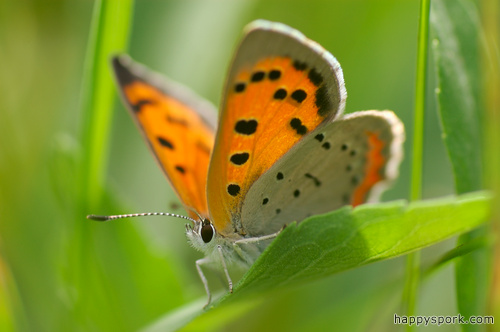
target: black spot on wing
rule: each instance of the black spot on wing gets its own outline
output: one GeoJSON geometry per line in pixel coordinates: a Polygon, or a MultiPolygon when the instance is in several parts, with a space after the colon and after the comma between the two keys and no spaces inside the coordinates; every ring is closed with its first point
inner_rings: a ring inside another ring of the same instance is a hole
{"type": "Polygon", "coordinates": [[[268,75],[269,79],[272,81],[279,79],[281,76],[281,71],[279,70],[271,70],[268,75]]]}
{"type": "Polygon", "coordinates": [[[293,66],[296,70],[303,71],[307,69],[307,64],[305,62],[301,62],[301,61],[296,60],[293,62],[293,66]]]}
{"type": "Polygon", "coordinates": [[[307,178],[313,180],[314,184],[318,187],[321,186],[321,181],[316,177],[309,173],[306,173],[305,176],[307,178]]]}
{"type": "Polygon", "coordinates": [[[318,73],[314,68],[309,71],[308,76],[309,80],[316,86],[318,87],[323,82],[323,78],[321,74],[319,73],[318,73]]]}
{"type": "Polygon", "coordinates": [[[232,163],[235,165],[242,165],[246,163],[248,161],[249,157],[249,153],[245,152],[241,153],[237,153],[233,154],[230,158],[231,163],[232,163]]]}
{"type": "Polygon", "coordinates": [[[137,113],[138,112],[141,110],[144,105],[150,105],[154,104],[154,101],[147,99],[141,99],[143,100],[139,100],[136,104],[131,104],[131,107],[133,111],[137,113]]]}
{"type": "Polygon", "coordinates": [[[265,76],[265,73],[262,71],[258,71],[254,73],[253,73],[251,77],[251,82],[259,82],[263,80],[265,76]]]}
{"type": "Polygon", "coordinates": [[[304,126],[299,118],[294,118],[290,121],[290,125],[295,131],[296,129],[297,134],[301,135],[305,135],[307,132],[307,127],[304,126]]]}
{"type": "Polygon", "coordinates": [[[291,95],[291,98],[300,103],[304,101],[306,99],[307,95],[307,94],[304,90],[300,89],[296,89],[291,95]]]}
{"type": "Polygon", "coordinates": [[[227,192],[233,197],[238,195],[240,191],[240,186],[236,184],[231,184],[227,186],[227,192]]]}
{"type": "Polygon", "coordinates": [[[316,90],[315,97],[315,103],[318,108],[318,114],[323,117],[326,117],[334,108],[329,98],[329,94],[327,89],[325,85],[323,85],[316,90]]]}
{"type": "Polygon", "coordinates": [[[319,141],[320,142],[322,142],[324,138],[324,136],[321,132],[319,135],[318,133],[315,137],[315,139],[319,141]]]}
{"type": "Polygon", "coordinates": [[[279,100],[283,100],[287,95],[287,91],[285,89],[281,88],[277,90],[273,96],[273,98],[279,100]]]}
{"type": "Polygon", "coordinates": [[[172,142],[169,140],[163,137],[158,136],[157,139],[160,144],[161,145],[169,149],[174,150],[174,146],[172,142]]]}
{"type": "Polygon", "coordinates": [[[234,87],[235,92],[240,93],[244,91],[246,87],[246,85],[247,84],[239,82],[241,83],[236,83],[234,87]]]}
{"type": "Polygon", "coordinates": [[[236,122],[235,129],[236,132],[243,135],[252,135],[256,131],[258,123],[256,120],[240,120],[236,122]]]}
{"type": "Polygon", "coordinates": [[[175,168],[179,173],[184,174],[185,174],[186,171],[185,168],[179,165],[178,165],[176,166],[175,167],[175,168]]]}

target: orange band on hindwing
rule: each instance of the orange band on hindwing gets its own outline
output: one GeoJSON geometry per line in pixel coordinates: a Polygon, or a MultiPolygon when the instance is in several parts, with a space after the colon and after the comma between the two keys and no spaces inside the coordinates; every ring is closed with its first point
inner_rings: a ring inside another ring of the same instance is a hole
{"type": "Polygon", "coordinates": [[[386,163],[386,159],[382,152],[385,146],[385,142],[379,139],[377,134],[372,132],[366,132],[368,139],[368,144],[369,148],[366,157],[365,175],[363,180],[354,191],[351,203],[354,206],[364,203],[367,195],[374,185],[383,180],[382,173],[382,169],[386,163]]]}

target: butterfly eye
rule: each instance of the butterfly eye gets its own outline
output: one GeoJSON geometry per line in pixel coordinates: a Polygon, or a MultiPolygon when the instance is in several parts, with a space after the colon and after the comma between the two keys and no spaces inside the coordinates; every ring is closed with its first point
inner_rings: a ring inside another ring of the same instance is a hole
{"type": "Polygon", "coordinates": [[[205,243],[209,243],[212,239],[214,235],[215,231],[211,223],[206,219],[205,220],[202,227],[200,231],[200,234],[202,239],[205,243]]]}

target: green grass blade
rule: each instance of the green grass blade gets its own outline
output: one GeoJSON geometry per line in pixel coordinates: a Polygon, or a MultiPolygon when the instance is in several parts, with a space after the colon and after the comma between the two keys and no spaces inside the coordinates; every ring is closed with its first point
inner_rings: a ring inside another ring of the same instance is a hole
{"type": "Polygon", "coordinates": [[[431,29],[433,36],[433,50],[438,81],[437,98],[444,139],[452,165],[457,194],[481,189],[482,185],[482,166],[480,116],[479,91],[479,30],[477,12],[470,1],[450,1],[436,0],[432,2],[431,21],[431,29]]]}
{"type": "MultiPolygon", "coordinates": [[[[417,66],[416,82],[413,139],[410,197],[411,201],[416,201],[422,198],[422,182],[424,117],[425,112],[427,79],[428,47],[428,40],[430,0],[421,0],[420,7],[420,16],[418,37],[417,66]]],[[[405,286],[403,294],[403,304],[405,311],[408,316],[414,315],[416,300],[416,295],[419,283],[420,275],[420,253],[416,252],[408,255],[406,267],[406,275],[405,286]]],[[[413,329],[409,325],[407,329],[413,329]]]]}
{"type": "Polygon", "coordinates": [[[81,181],[81,187],[84,191],[83,200],[87,203],[87,207],[97,207],[101,197],[105,171],[107,167],[107,158],[115,89],[109,70],[109,60],[111,55],[125,50],[127,46],[134,0],[114,1],[100,1],[95,3],[91,32],[85,66],[82,99],[83,126],[82,130],[83,154],[83,165],[81,181]]]}
{"type": "Polygon", "coordinates": [[[427,268],[424,274],[426,277],[441,268],[446,264],[452,262],[456,259],[464,256],[474,252],[479,249],[484,248],[491,247],[495,242],[493,236],[487,236],[485,237],[477,237],[468,242],[458,246],[452,249],[446,253],[437,261],[431,266],[427,268]]]}
{"type": "Polygon", "coordinates": [[[107,168],[107,159],[111,121],[115,92],[109,69],[109,59],[112,54],[124,50],[127,46],[133,7],[133,0],[115,1],[97,0],[94,5],[83,75],[81,109],[83,122],[81,130],[82,153],[76,177],[78,190],[75,198],[77,207],[74,212],[75,225],[67,253],[71,268],[67,277],[68,286],[73,288],[75,293],[72,313],[77,322],[72,323],[87,329],[91,326],[100,326],[102,330],[112,328],[107,317],[117,315],[118,309],[116,296],[112,296],[113,288],[105,286],[104,268],[96,262],[91,249],[96,241],[93,237],[91,224],[83,218],[102,203],[104,175],[107,168]],[[104,308],[95,308],[95,303],[100,303],[104,308]]]}
{"type": "MultiPolygon", "coordinates": [[[[498,240],[500,233],[500,171],[500,151],[498,148],[498,142],[500,142],[500,94],[497,92],[500,91],[500,51],[498,42],[500,39],[500,30],[497,23],[500,22],[500,3],[496,0],[486,0],[482,2],[481,14],[485,40],[488,46],[484,48],[482,56],[483,85],[485,92],[485,102],[488,120],[485,124],[485,152],[486,150],[485,162],[486,166],[485,175],[487,186],[496,194],[493,202],[492,221],[491,230],[498,240]]],[[[500,318],[500,242],[496,241],[494,248],[493,271],[494,271],[489,300],[489,313],[500,318]]]]}
{"type": "Polygon", "coordinates": [[[76,231],[70,247],[75,250],[68,254],[74,267],[71,281],[77,294],[74,313],[78,325],[84,330],[94,329],[105,331],[115,330],[126,331],[134,331],[163,313],[181,304],[183,300],[183,291],[178,282],[180,275],[171,268],[171,259],[166,255],[161,255],[155,247],[147,243],[132,223],[100,223],[84,219],[86,214],[107,211],[124,211],[123,207],[114,200],[115,195],[111,195],[102,189],[107,162],[109,139],[111,131],[111,119],[116,89],[113,83],[109,60],[111,55],[121,52],[126,48],[131,22],[133,1],[107,1],[97,2],[95,7],[86,71],[84,105],[83,169],[80,200],[80,206],[75,215],[76,231]]]}
{"type": "MultiPolygon", "coordinates": [[[[480,83],[479,38],[480,34],[478,14],[473,2],[469,1],[449,1],[437,0],[432,2],[431,19],[431,29],[433,36],[433,50],[438,83],[437,98],[445,145],[452,163],[456,192],[462,193],[480,189],[482,185],[482,134],[480,120],[480,83]]],[[[458,309],[461,314],[467,316],[485,314],[489,280],[489,250],[484,248],[456,260],[456,285],[458,309]]],[[[474,232],[462,235],[458,240],[458,244],[470,242],[475,238],[484,236],[486,227],[474,232]]],[[[476,331],[482,328],[477,325],[461,325],[463,331],[476,331]]]]}
{"type": "Polygon", "coordinates": [[[425,104],[426,100],[425,96],[427,76],[428,40],[430,0],[421,0],[418,40],[416,84],[414,119],[414,129],[412,159],[411,188],[410,199],[413,201],[421,199],[422,174],[423,156],[423,139],[425,104]]]}

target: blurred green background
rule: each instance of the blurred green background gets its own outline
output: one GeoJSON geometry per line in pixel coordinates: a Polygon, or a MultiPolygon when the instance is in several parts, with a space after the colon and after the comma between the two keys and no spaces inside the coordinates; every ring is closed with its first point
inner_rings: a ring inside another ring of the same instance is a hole
{"type": "MultiPolygon", "coordinates": [[[[81,150],[81,89],[83,68],[94,1],[87,0],[2,0],[0,4],[0,197],[0,278],[3,287],[0,296],[0,328],[28,331],[133,331],[149,325],[173,309],[206,295],[193,263],[202,255],[191,249],[185,239],[183,221],[163,219],[129,220],[102,224],[85,220],[85,213],[124,213],[158,211],[179,212],[176,199],[123,106],[117,102],[113,121],[105,197],[100,210],[78,214],[76,170],[81,150]]],[[[333,1],[273,0],[259,1],[203,0],[138,0],[135,5],[129,52],[134,59],[186,85],[217,105],[230,59],[246,23],[258,18],[286,23],[322,45],[336,57],[342,66],[348,95],[346,112],[373,109],[392,109],[404,121],[407,130],[406,155],[399,180],[384,196],[384,200],[407,198],[409,191],[409,163],[414,89],[419,1],[415,0],[337,0],[333,1]]],[[[273,330],[302,331],[308,330],[371,331],[401,330],[392,324],[394,314],[399,313],[404,277],[404,257],[370,265],[275,294],[258,307],[238,314],[227,309],[195,320],[186,330],[268,331],[273,330]]],[[[433,75],[431,71],[424,148],[424,199],[453,193],[450,167],[440,136],[432,85],[433,75]]],[[[418,300],[417,313],[424,315],[456,315],[453,270],[450,264],[423,281],[418,300]]],[[[453,245],[451,240],[423,251],[422,264],[427,265],[453,245]]],[[[212,287],[222,286],[215,275],[209,275],[212,287]]],[[[456,331],[454,326],[443,326],[439,331],[456,331]]]]}

